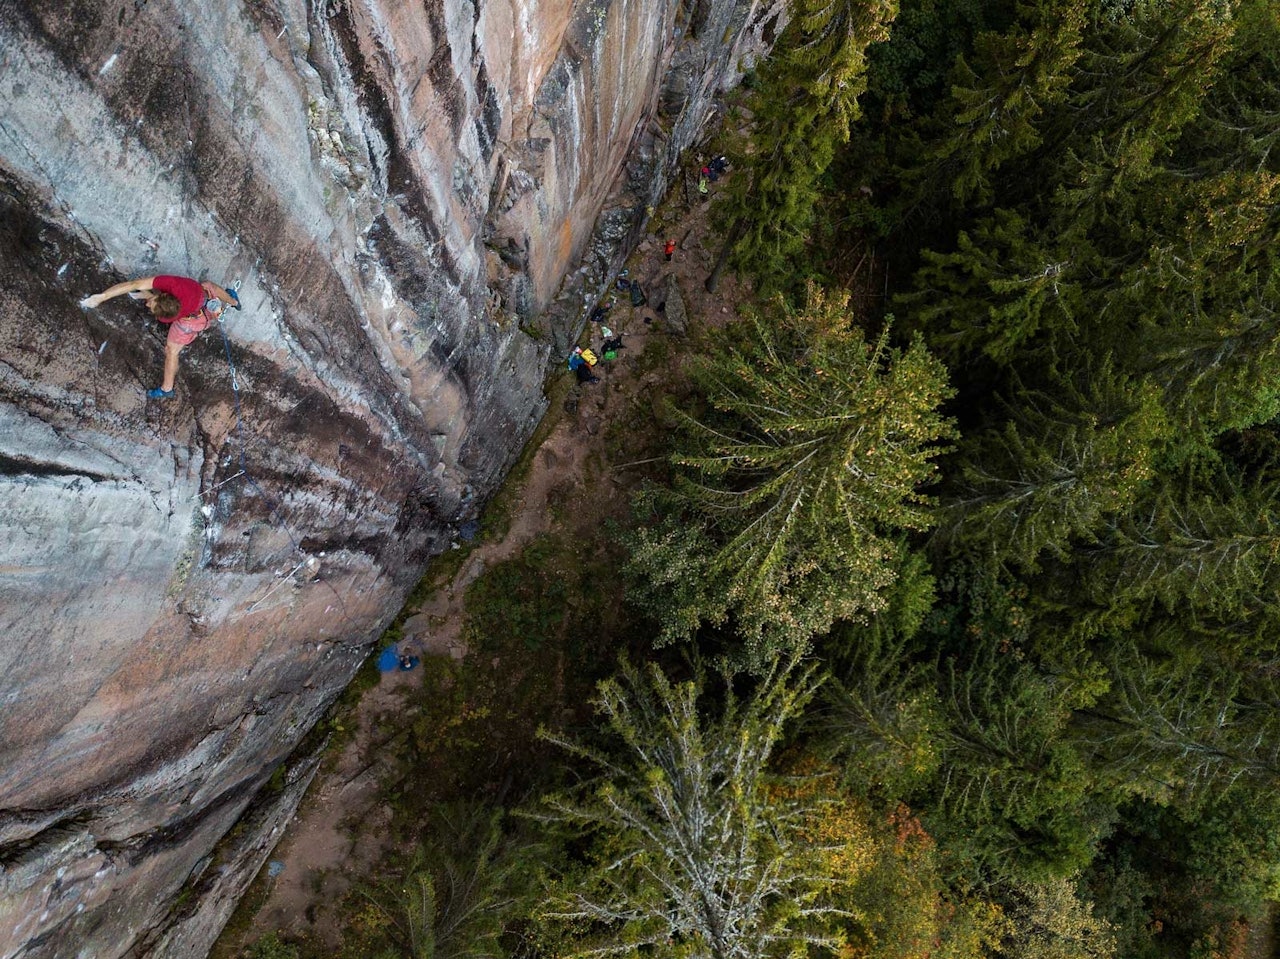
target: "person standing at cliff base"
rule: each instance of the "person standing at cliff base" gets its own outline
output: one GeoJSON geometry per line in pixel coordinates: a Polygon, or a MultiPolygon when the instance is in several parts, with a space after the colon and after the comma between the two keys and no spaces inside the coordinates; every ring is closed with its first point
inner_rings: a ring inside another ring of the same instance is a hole
{"type": "Polygon", "coordinates": [[[80,302],[83,307],[93,308],[119,295],[130,294],[142,299],[155,318],[168,326],[162,383],[160,387],[146,391],[146,395],[154,400],[173,397],[180,352],[212,323],[223,304],[239,308],[239,300],[235,293],[209,281],[200,282],[186,277],[167,275],[158,275],[119,283],[98,294],[87,297],[80,302]]]}

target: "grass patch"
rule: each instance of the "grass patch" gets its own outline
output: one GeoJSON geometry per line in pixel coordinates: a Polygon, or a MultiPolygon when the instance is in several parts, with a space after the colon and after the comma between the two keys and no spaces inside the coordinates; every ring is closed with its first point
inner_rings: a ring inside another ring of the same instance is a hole
{"type": "Polygon", "coordinates": [[[407,698],[403,729],[392,746],[395,772],[385,783],[386,799],[405,824],[418,821],[431,804],[466,797],[502,803],[541,784],[552,765],[547,747],[535,737],[539,725],[556,727],[588,719],[595,682],[612,672],[619,651],[637,645],[647,648],[649,635],[637,635],[623,608],[620,569],[624,556],[609,529],[602,525],[590,536],[562,533],[540,537],[519,554],[486,570],[469,588],[463,634],[470,652],[461,663],[434,657],[424,660],[422,685],[407,698]]]}
{"type": "Polygon", "coordinates": [[[470,586],[466,596],[468,612],[465,636],[468,649],[483,653],[501,652],[513,637],[531,651],[537,651],[547,639],[560,633],[569,612],[569,604],[576,601],[575,587],[564,574],[564,565],[552,541],[542,539],[532,544],[520,556],[497,565],[470,586]]]}
{"type": "Polygon", "coordinates": [[[270,933],[254,943],[248,952],[249,959],[300,959],[300,953],[296,946],[283,942],[276,933],[270,933]]]}
{"type": "MultiPolygon", "coordinates": [[[[250,929],[257,914],[265,904],[271,892],[271,881],[268,877],[266,868],[262,868],[248,887],[210,950],[209,959],[233,959],[244,954],[242,950],[233,947],[234,943],[241,942],[250,929]]],[[[247,954],[252,957],[258,956],[256,943],[247,954]]],[[[273,948],[269,942],[263,949],[273,948]]]]}

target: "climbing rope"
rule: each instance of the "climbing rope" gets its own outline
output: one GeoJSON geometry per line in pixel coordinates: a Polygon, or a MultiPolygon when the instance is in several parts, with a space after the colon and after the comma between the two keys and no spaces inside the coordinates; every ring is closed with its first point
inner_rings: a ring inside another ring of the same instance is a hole
{"type": "MultiPolygon", "coordinates": [[[[256,480],[248,469],[243,424],[242,410],[238,377],[225,327],[222,321],[225,310],[220,310],[216,318],[224,346],[225,355],[229,369],[233,393],[235,422],[234,433],[238,447],[239,475],[243,475],[246,481],[263,499],[277,527],[284,530],[296,552],[302,552],[300,542],[284,519],[274,500],[256,480]]],[[[236,301],[236,309],[240,308],[237,288],[233,286],[227,289],[236,301]]],[[[231,477],[217,485],[221,485],[236,477],[231,477]]],[[[216,486],[205,492],[212,492],[216,486]]]]}
{"type": "MultiPolygon", "coordinates": [[[[237,442],[239,472],[206,491],[211,492],[240,476],[260,495],[267,506],[274,525],[286,533],[296,553],[303,555],[303,559],[287,574],[261,597],[250,606],[247,612],[253,612],[284,583],[289,581],[309,560],[292,530],[284,519],[281,509],[276,502],[256,480],[248,468],[238,376],[225,327],[222,321],[224,310],[219,311],[216,318],[223,343],[232,385],[235,425],[233,432],[237,442]]],[[[343,618],[354,625],[347,613],[343,597],[327,580],[317,577],[334,595],[339,604],[343,618]]],[[[237,287],[228,288],[240,309],[237,287]]]]}

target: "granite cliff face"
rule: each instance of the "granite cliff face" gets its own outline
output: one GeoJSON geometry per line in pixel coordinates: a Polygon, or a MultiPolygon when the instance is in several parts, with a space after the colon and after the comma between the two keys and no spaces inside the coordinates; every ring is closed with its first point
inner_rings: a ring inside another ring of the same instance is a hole
{"type": "Polygon", "coordinates": [[[0,0],[0,919],[0,957],[202,956],[303,791],[315,764],[305,756],[281,766],[351,676],[428,561],[491,493],[543,412],[542,379],[633,242],[681,153],[701,132],[716,93],[736,81],[774,27],[780,8],[747,0],[314,0],[0,0]],[[159,382],[161,329],[124,297],[87,312],[77,300],[127,277],[171,272],[238,283],[245,308],[185,351],[175,400],[145,401],[142,390],[159,382]]]}

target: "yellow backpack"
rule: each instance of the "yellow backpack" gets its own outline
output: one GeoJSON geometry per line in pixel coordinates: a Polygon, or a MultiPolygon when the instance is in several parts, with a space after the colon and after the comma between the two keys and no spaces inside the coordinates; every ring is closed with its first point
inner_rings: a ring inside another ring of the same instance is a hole
{"type": "Polygon", "coordinates": [[[588,348],[582,350],[580,354],[582,358],[589,366],[595,366],[598,362],[598,358],[594,352],[588,348]]]}

